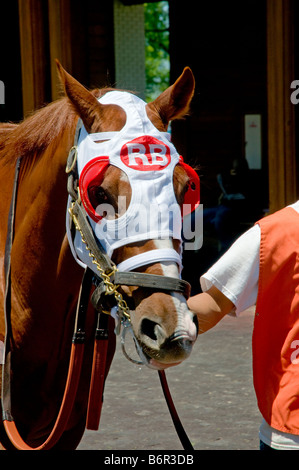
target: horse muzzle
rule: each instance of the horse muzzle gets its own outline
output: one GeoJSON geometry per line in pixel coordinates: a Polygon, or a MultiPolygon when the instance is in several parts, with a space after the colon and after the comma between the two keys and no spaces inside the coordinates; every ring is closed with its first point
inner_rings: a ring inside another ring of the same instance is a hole
{"type": "Polygon", "coordinates": [[[192,349],[197,337],[197,318],[189,311],[185,311],[183,315],[178,315],[180,318],[177,326],[170,334],[166,322],[159,319],[153,319],[146,317],[141,320],[138,332],[135,336],[136,347],[139,355],[144,363],[150,367],[155,368],[163,368],[178,364],[185,360],[190,356],[192,349]]]}

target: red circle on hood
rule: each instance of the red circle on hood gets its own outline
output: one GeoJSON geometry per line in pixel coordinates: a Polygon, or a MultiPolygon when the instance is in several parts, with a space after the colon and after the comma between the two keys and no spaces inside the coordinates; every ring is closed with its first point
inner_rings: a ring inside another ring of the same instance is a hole
{"type": "Polygon", "coordinates": [[[120,155],[122,162],[128,167],[140,171],[157,171],[162,170],[168,166],[171,160],[170,150],[168,146],[163,142],[154,137],[145,135],[132,140],[123,145],[120,155]]]}

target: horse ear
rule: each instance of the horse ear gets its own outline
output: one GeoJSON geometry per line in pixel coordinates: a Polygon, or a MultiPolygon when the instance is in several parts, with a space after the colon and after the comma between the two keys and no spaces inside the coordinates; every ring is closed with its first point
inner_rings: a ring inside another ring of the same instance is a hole
{"type": "Polygon", "coordinates": [[[149,108],[154,109],[158,112],[164,124],[167,125],[169,121],[182,117],[188,113],[191,101],[194,94],[195,84],[195,80],[192,72],[189,67],[185,67],[181,76],[177,79],[173,85],[168,88],[152,102],[148,104],[149,108]]]}
{"type": "Polygon", "coordinates": [[[74,78],[65,70],[56,58],[56,64],[58,69],[58,73],[66,94],[76,111],[79,115],[84,123],[85,127],[88,132],[92,132],[95,121],[101,114],[102,109],[103,105],[100,104],[92,93],[90,92],[74,78]]]}

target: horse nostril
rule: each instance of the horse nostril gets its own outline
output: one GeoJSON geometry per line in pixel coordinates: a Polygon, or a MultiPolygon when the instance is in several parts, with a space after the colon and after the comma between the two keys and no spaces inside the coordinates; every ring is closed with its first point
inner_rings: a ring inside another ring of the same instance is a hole
{"type": "Polygon", "coordinates": [[[155,341],[157,340],[157,337],[155,331],[155,327],[158,324],[148,319],[143,319],[141,325],[141,333],[147,336],[155,341]]]}
{"type": "Polygon", "coordinates": [[[146,336],[152,340],[156,342],[160,342],[165,340],[165,336],[163,328],[157,323],[149,319],[146,318],[142,320],[141,325],[141,333],[146,336]]]}

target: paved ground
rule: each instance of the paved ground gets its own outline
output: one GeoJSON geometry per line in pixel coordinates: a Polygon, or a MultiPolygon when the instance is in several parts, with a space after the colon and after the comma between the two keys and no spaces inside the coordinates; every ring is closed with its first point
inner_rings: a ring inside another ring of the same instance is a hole
{"type": "MultiPolygon", "coordinates": [[[[191,357],[182,365],[166,371],[169,387],[180,418],[195,450],[258,450],[258,431],[260,420],[252,384],[251,361],[251,342],[253,315],[252,311],[247,311],[238,319],[227,317],[212,330],[199,337],[196,343],[191,357]]],[[[106,385],[105,396],[99,432],[86,431],[78,449],[116,450],[183,450],[177,435],[170,417],[159,380],[158,373],[147,368],[134,365],[125,358],[120,349],[120,340],[106,385]]]]}

